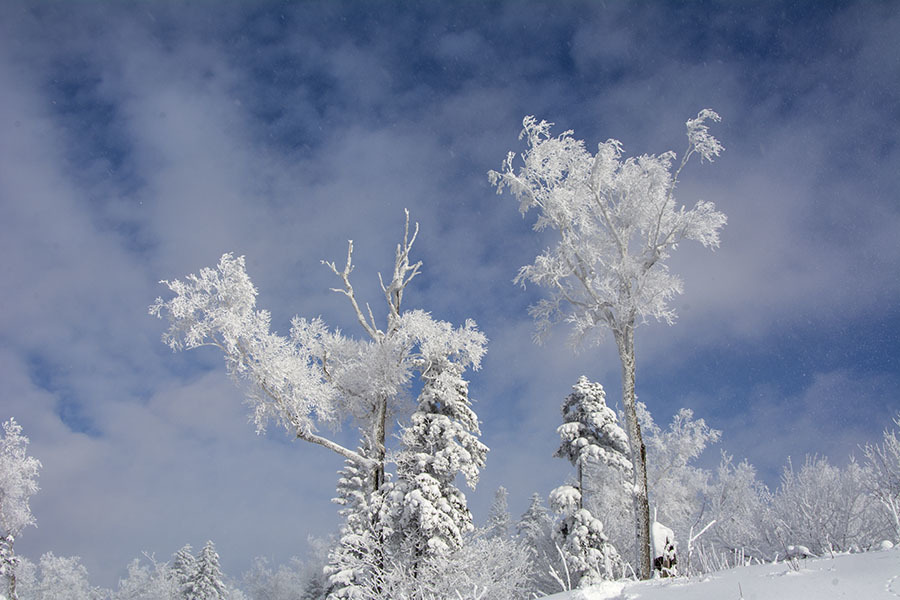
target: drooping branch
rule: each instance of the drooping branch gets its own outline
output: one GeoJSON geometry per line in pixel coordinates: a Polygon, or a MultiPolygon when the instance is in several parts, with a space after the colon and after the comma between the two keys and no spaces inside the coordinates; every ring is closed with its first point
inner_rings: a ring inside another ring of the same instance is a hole
{"type": "Polygon", "coordinates": [[[328,439],[310,432],[306,432],[298,429],[296,437],[308,442],[320,445],[348,459],[353,461],[367,469],[371,470],[375,470],[378,465],[376,461],[365,457],[358,453],[328,439]]]}

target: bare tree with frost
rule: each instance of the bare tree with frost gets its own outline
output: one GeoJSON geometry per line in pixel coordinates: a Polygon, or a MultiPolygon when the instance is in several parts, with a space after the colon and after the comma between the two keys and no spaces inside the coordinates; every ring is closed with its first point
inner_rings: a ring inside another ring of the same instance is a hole
{"type": "Polygon", "coordinates": [[[706,108],[687,122],[688,147],[673,171],[675,152],[622,159],[623,149],[620,141],[611,139],[600,144],[594,155],[569,130],[552,138],[549,123],[526,116],[522,134],[528,146],[518,167],[515,153],[510,152],[500,172],[489,171],[490,180],[500,194],[506,188],[518,199],[521,214],[537,208],[536,230],[557,230],[560,240],[519,271],[516,283],[530,282],[547,287],[551,295],[530,309],[537,322],[539,340],[559,319],[571,324],[573,342],[597,343],[606,329],[613,333],[622,366],[623,401],[634,472],[634,503],[641,578],[651,577],[650,524],[644,448],[635,409],[635,327],[653,318],[672,324],[676,315],[667,302],[682,290],[682,282],[664,263],[680,242],[693,239],[708,247],[719,246],[719,232],[727,219],[711,202],[699,201],[691,210],[676,204],[675,191],[681,172],[693,154],[711,162],[724,148],[708,131],[706,120],[719,121],[719,115],[706,108]]]}
{"type": "Polygon", "coordinates": [[[855,548],[867,548],[881,539],[884,532],[883,522],[877,518],[877,507],[864,488],[864,469],[852,459],[845,468],[834,466],[824,457],[807,456],[801,467],[797,470],[789,458],[783,470],[779,488],[772,497],[769,526],[774,529],[770,535],[778,542],[781,551],[790,554],[790,546],[804,547],[817,555],[832,551],[848,551],[855,548]]]}
{"type": "Polygon", "coordinates": [[[29,504],[30,499],[39,489],[37,479],[42,464],[35,458],[27,455],[28,438],[22,434],[22,428],[14,419],[10,419],[3,424],[3,435],[0,439],[0,573],[5,581],[5,593],[10,600],[17,600],[16,581],[16,570],[18,559],[14,552],[14,542],[24,528],[35,523],[29,504]]]}
{"type": "MultiPolygon", "coordinates": [[[[258,432],[272,419],[298,438],[327,448],[348,460],[338,490],[346,521],[341,540],[355,552],[374,547],[378,556],[367,564],[383,564],[380,555],[384,541],[378,515],[385,500],[382,490],[386,482],[388,418],[400,409],[415,376],[421,377],[427,390],[431,380],[444,384],[449,376],[459,383],[466,368],[479,369],[487,340],[472,320],[459,327],[434,319],[423,310],[403,310],[402,301],[407,285],[420,273],[421,263],[410,261],[410,252],[418,233],[418,224],[410,232],[408,211],[402,241],[397,245],[392,275],[388,281],[379,274],[387,315],[380,322],[369,305],[360,303],[350,279],[353,268],[353,241],[349,242],[345,265],[322,261],[342,282],[334,291],[346,296],[364,336],[355,340],[327,327],[321,319],[294,318],[288,339],[270,331],[270,313],[255,308],[256,291],[246,272],[243,258],[225,253],[216,269],[204,269],[184,280],[163,281],[175,295],[171,300],[156,299],[149,313],[169,319],[170,326],[162,339],[175,350],[213,345],[223,352],[229,373],[238,382],[247,384],[247,396],[258,432]],[[321,426],[337,426],[350,420],[359,428],[360,442],[355,451],[320,433],[321,426]],[[443,376],[435,370],[444,365],[443,376]]],[[[350,586],[358,575],[340,567],[332,583],[350,586]]],[[[477,425],[462,424],[469,433],[478,436],[477,421],[473,413],[467,418],[477,425]]],[[[468,478],[468,466],[452,465],[468,478]]],[[[479,461],[478,452],[470,452],[472,463],[479,461]]]]}
{"type": "MultiPolygon", "coordinates": [[[[869,492],[882,506],[889,518],[893,531],[895,542],[900,543],[900,437],[897,430],[885,430],[882,444],[867,444],[864,448],[867,469],[864,481],[869,492]]],[[[893,421],[900,428],[900,414],[893,421]]]]}
{"type": "Polygon", "coordinates": [[[710,444],[717,443],[721,437],[721,431],[710,428],[702,418],[695,420],[692,409],[682,408],[674,415],[667,429],[663,430],[655,423],[647,408],[642,402],[637,402],[637,410],[648,453],[648,485],[650,493],[650,503],[658,521],[673,529],[678,540],[688,540],[691,531],[699,531],[707,522],[702,522],[711,475],[710,471],[693,464],[710,444]]]}

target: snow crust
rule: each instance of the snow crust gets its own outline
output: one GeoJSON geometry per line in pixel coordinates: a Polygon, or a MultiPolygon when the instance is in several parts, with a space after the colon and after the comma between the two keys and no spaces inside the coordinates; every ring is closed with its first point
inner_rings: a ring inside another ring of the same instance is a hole
{"type": "Polygon", "coordinates": [[[756,565],[732,569],[693,579],[680,578],[662,579],[640,582],[606,582],[602,585],[548,596],[545,600],[736,600],[795,600],[801,598],[814,598],[818,600],[834,600],[850,598],[870,600],[897,600],[900,596],[900,547],[888,550],[799,561],[799,570],[795,570],[787,563],[756,565]]]}

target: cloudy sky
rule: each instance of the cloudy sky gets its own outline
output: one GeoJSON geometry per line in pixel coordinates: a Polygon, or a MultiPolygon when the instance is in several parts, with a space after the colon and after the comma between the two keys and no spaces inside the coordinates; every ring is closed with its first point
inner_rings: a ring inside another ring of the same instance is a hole
{"type": "Polygon", "coordinates": [[[676,325],[649,324],[638,331],[638,394],[662,424],[684,405],[724,433],[720,448],[750,460],[773,486],[786,457],[820,452],[841,463],[860,443],[875,440],[900,408],[900,49],[900,6],[895,2],[718,3],[532,2],[385,3],[0,2],[0,418],[16,417],[32,440],[30,450],[44,465],[33,509],[38,522],[16,545],[33,560],[45,552],[81,556],[97,584],[112,586],[128,561],[146,551],[164,560],[184,544],[215,540],[228,574],[241,575],[255,555],[282,561],[306,551],[307,535],[326,536],[339,523],[330,499],[340,458],[273,429],[258,437],[216,351],[209,349],[174,354],[159,341],[166,324],[147,315],[147,306],[167,290],[157,283],[214,265],[225,251],[246,256],[248,270],[278,331],[287,332],[292,315],[317,316],[355,336],[360,334],[344,297],[328,291],[337,281],[319,260],[343,260],[348,238],[355,241],[357,291],[378,307],[377,272],[389,270],[406,207],[422,229],[413,254],[425,264],[405,301],[456,324],[473,317],[490,339],[488,356],[470,384],[491,453],[478,490],[469,497],[477,518],[483,520],[497,485],[509,488],[512,512],[519,515],[533,490],[545,494],[566,477],[566,465],[554,458],[559,404],[581,373],[604,384],[616,404],[620,368],[611,342],[573,354],[561,328],[543,346],[534,346],[527,306],[541,297],[541,289],[519,289],[511,280],[552,239],[536,235],[510,195],[496,196],[485,175],[516,149],[523,115],[537,115],[589,143],[619,138],[629,154],[683,151],[685,121],[710,106],[724,117],[712,130],[727,150],[714,164],[691,163],[678,190],[680,203],[711,199],[730,219],[715,253],[684,244],[670,264],[686,280],[676,325]]]}

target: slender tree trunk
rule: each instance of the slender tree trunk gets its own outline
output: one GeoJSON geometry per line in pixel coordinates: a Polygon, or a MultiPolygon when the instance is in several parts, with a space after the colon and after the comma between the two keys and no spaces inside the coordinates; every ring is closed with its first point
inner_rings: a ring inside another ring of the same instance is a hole
{"type": "Polygon", "coordinates": [[[583,464],[580,458],[577,462],[577,474],[579,495],[578,506],[579,511],[584,507],[584,497],[583,472],[583,464]]]}
{"type": "Polygon", "coordinates": [[[17,582],[16,577],[16,573],[17,559],[14,554],[13,549],[13,535],[0,538],[0,548],[2,556],[2,570],[5,574],[7,591],[6,595],[9,600],[18,600],[16,586],[17,582]]]}
{"type": "Polygon", "coordinates": [[[632,494],[635,522],[636,546],[636,557],[640,579],[650,579],[652,572],[652,559],[650,551],[650,524],[646,458],[646,448],[643,442],[641,431],[636,412],[634,330],[634,319],[615,334],[622,367],[623,403],[633,469],[633,490],[632,494]]]}
{"type": "Polygon", "coordinates": [[[375,454],[374,459],[376,464],[373,470],[373,491],[377,491],[383,486],[385,477],[386,437],[387,398],[379,397],[376,409],[374,428],[374,446],[373,450],[375,454]]]}

